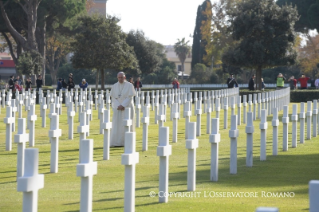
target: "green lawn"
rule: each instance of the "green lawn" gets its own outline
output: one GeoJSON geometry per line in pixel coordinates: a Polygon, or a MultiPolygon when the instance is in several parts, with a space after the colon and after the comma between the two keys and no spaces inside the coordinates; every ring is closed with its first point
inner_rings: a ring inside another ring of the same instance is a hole
{"type": "MultiPolygon", "coordinates": [[[[239,125],[238,150],[238,173],[234,175],[229,174],[230,152],[230,139],[228,135],[229,129],[223,129],[223,120],[220,120],[220,126],[221,140],[219,148],[219,182],[210,182],[210,148],[209,137],[206,133],[206,114],[203,114],[201,124],[202,136],[198,137],[199,143],[196,159],[197,167],[196,197],[169,197],[168,203],[158,203],[158,197],[151,198],[148,194],[152,191],[158,192],[159,157],[155,155],[158,142],[158,125],[154,125],[154,113],[152,110],[149,131],[149,144],[148,151],[142,153],[142,127],[136,129],[136,149],[140,155],[139,162],[136,166],[136,211],[230,211],[253,211],[260,206],[277,207],[282,211],[300,211],[309,209],[308,190],[308,182],[313,179],[318,179],[319,173],[318,165],[319,157],[318,151],[319,147],[318,138],[306,140],[305,144],[298,144],[298,148],[291,148],[291,122],[289,126],[289,152],[282,152],[282,123],[279,128],[278,156],[272,156],[272,129],[271,122],[272,116],[268,116],[267,145],[267,161],[259,161],[260,132],[259,127],[259,120],[254,122],[255,129],[254,140],[254,165],[251,169],[245,166],[246,146],[245,124],[239,125]],[[258,197],[213,197],[214,192],[257,192],[258,197]],[[266,192],[294,192],[295,197],[263,197],[266,192]]],[[[59,151],[59,169],[57,174],[50,174],[50,145],[48,136],[49,120],[47,118],[47,128],[42,128],[38,110],[38,119],[36,123],[36,148],[39,148],[39,173],[45,174],[44,188],[39,190],[38,211],[78,211],[80,198],[80,177],[76,177],[76,166],[79,161],[79,135],[75,133],[74,140],[68,140],[68,128],[66,116],[66,108],[63,106],[63,113],[60,117],[60,128],[63,134],[60,138],[59,151]]],[[[97,111],[93,112],[93,120],[90,125],[90,139],[94,139],[94,161],[98,161],[98,173],[93,179],[93,211],[123,211],[124,201],[124,167],[121,163],[121,156],[124,148],[111,148],[109,161],[103,161],[103,135],[99,135],[99,120],[97,120],[97,111]]],[[[0,140],[0,211],[22,211],[22,192],[17,192],[16,175],[17,146],[14,142],[12,152],[5,151],[5,125],[3,121],[5,114],[5,109],[1,107],[0,140]]],[[[185,119],[181,118],[179,122],[178,143],[172,143],[172,154],[169,159],[169,192],[187,192],[187,150],[185,146],[184,132],[185,119]]],[[[172,122],[168,119],[164,125],[170,127],[170,141],[172,130],[172,122]]],[[[76,132],[78,116],[76,114],[74,128],[76,132]]],[[[230,108],[228,112],[229,118],[228,123],[230,127],[230,108]]],[[[191,121],[196,122],[196,117],[192,116],[191,121]]],[[[292,113],[292,103],[288,112],[292,113]]],[[[222,110],[219,117],[223,117],[222,110]]],[[[214,111],[211,118],[215,117],[214,111]]],[[[24,117],[26,116],[23,107],[24,117]]]]}

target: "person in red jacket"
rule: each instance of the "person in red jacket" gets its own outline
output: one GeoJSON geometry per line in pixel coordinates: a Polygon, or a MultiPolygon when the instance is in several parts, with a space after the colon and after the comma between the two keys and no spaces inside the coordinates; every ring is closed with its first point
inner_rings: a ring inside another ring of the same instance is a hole
{"type": "Polygon", "coordinates": [[[300,85],[301,89],[307,89],[307,83],[310,78],[305,76],[306,75],[302,74],[301,78],[300,78],[296,80],[300,82],[300,85]]]}

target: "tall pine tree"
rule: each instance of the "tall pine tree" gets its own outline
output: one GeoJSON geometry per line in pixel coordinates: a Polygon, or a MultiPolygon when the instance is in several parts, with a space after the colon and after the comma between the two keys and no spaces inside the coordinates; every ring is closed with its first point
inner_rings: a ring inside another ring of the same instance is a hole
{"type": "Polygon", "coordinates": [[[202,13],[201,6],[198,6],[196,21],[196,23],[193,36],[192,53],[192,60],[191,64],[192,70],[197,63],[201,63],[202,62],[201,45],[201,32],[200,30],[202,17],[202,13]]]}
{"type": "Polygon", "coordinates": [[[193,38],[192,55],[192,68],[198,63],[202,63],[206,65],[206,66],[210,66],[212,61],[211,60],[210,51],[212,32],[211,34],[212,14],[212,5],[210,0],[206,0],[201,4],[203,5],[198,6],[196,22],[193,38]]]}

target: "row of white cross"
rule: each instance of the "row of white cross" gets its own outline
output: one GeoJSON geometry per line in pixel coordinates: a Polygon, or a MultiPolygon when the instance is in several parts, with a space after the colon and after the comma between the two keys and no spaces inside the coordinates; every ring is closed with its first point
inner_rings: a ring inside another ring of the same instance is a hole
{"type": "MultiPolygon", "coordinates": [[[[77,176],[81,176],[84,182],[81,185],[81,211],[90,211],[92,208],[92,176],[96,174],[97,170],[96,162],[93,162],[93,140],[86,140],[89,130],[89,125],[86,119],[90,118],[87,113],[90,108],[91,102],[86,101],[86,112],[80,112],[80,125],[77,130],[80,134],[80,163],[77,167],[77,176]]],[[[126,109],[125,114],[126,132],[125,139],[125,152],[122,156],[122,164],[126,166],[125,171],[125,210],[130,211],[134,209],[135,189],[135,164],[138,163],[138,154],[135,150],[135,133],[129,131],[132,122],[129,118],[130,109],[126,109]]],[[[267,109],[259,110],[259,103],[266,103],[261,107],[265,109],[268,102],[268,109],[275,105],[277,110],[273,110],[274,116],[278,116],[278,109],[284,107],[284,116],[283,118],[284,130],[289,121],[288,114],[287,102],[288,98],[284,91],[276,93],[282,93],[282,96],[277,98],[262,101],[249,101],[248,105],[254,104],[254,113],[250,112],[247,113],[247,125],[246,129],[247,137],[247,142],[252,139],[253,128],[252,123],[256,113],[256,107],[261,113],[261,122],[260,126],[262,139],[261,140],[261,160],[266,160],[265,145],[266,145],[265,138],[267,126],[266,119],[267,109]]],[[[159,108],[159,115],[157,115],[159,126],[159,144],[156,155],[160,156],[160,191],[168,191],[168,157],[171,153],[171,145],[169,145],[168,134],[169,129],[163,125],[166,119],[165,110],[165,101],[160,104],[154,104],[154,106],[159,108]]],[[[187,127],[186,143],[186,147],[189,151],[188,171],[187,175],[188,183],[188,190],[193,191],[196,189],[196,150],[198,143],[196,136],[200,136],[198,124],[189,122],[189,118],[191,115],[191,102],[187,100],[184,104],[184,115],[186,119],[185,123],[187,127]]],[[[57,172],[58,164],[57,160],[58,156],[58,137],[61,136],[61,131],[58,126],[59,122],[58,114],[54,112],[55,105],[50,102],[50,112],[51,124],[49,134],[51,145],[51,172],[57,172]]],[[[219,119],[212,119],[210,141],[212,144],[212,155],[211,180],[218,181],[218,143],[220,140],[219,129],[214,127],[219,126],[219,119]]],[[[232,114],[231,129],[229,133],[231,140],[231,156],[230,173],[237,174],[237,139],[238,135],[237,124],[240,124],[233,110],[234,106],[231,106],[232,114]]],[[[104,119],[101,123],[101,128],[104,132],[104,147],[109,147],[109,138],[111,126],[109,110],[103,110],[103,101],[100,101],[99,108],[100,119],[104,119]]],[[[146,95],[146,105],[143,106],[143,117],[142,119],[143,127],[143,151],[147,151],[147,126],[149,123],[149,102],[146,95]]],[[[171,118],[173,121],[173,142],[177,142],[177,119],[179,119],[179,101],[171,101],[171,118]]],[[[65,99],[68,107],[68,117],[74,117],[73,104],[71,95],[65,99]]],[[[25,131],[19,127],[17,136],[21,137],[16,140],[23,144],[28,140],[25,131]]],[[[202,101],[196,101],[195,113],[197,116],[197,123],[200,123],[201,105],[202,101]]],[[[250,151],[247,144],[247,160],[252,167],[252,144],[250,151]]],[[[4,121],[9,125],[13,118],[9,116],[12,112],[7,106],[7,117],[4,121]]],[[[109,159],[109,148],[104,148],[103,159],[109,159]]],[[[206,107],[205,111],[210,115],[211,110],[210,105],[210,101],[206,101],[206,107]]],[[[227,113],[228,105],[228,98],[224,98],[224,109],[227,113]]],[[[41,109],[45,111],[45,106],[46,99],[42,96],[42,105],[41,109]]],[[[159,197],[159,202],[167,202],[167,196],[159,197]]],[[[312,113],[316,115],[315,109],[309,113],[309,105],[308,107],[307,117],[311,117],[312,113]]],[[[35,121],[33,110],[30,114],[30,121],[35,121]]],[[[274,129],[278,126],[279,120],[273,120],[274,129]]],[[[296,117],[297,109],[294,104],[293,115],[292,117],[296,117]]],[[[18,154],[18,161],[23,161],[23,154],[18,154]]],[[[218,103],[216,103],[216,118],[219,114],[218,103]]],[[[24,119],[19,120],[19,125],[23,126],[24,119]]],[[[234,101],[234,97],[230,96],[231,105],[234,101]]],[[[69,125],[73,124],[73,119],[68,120],[69,125]]],[[[317,102],[314,100],[314,108],[317,108],[317,102]]],[[[43,119],[46,113],[41,112],[43,119]]],[[[215,102],[219,102],[219,98],[215,98],[215,102]]],[[[101,94],[99,94],[99,99],[103,99],[101,94]]],[[[304,109],[303,102],[300,110],[304,109]]],[[[252,111],[252,107],[250,106],[248,111],[252,111]]],[[[210,123],[210,118],[207,117],[208,123],[210,123]]],[[[237,98],[239,106],[241,101],[237,98]]],[[[20,174],[24,170],[20,168],[20,174]]],[[[244,97],[244,107],[245,105],[245,95],[244,97]]]]}

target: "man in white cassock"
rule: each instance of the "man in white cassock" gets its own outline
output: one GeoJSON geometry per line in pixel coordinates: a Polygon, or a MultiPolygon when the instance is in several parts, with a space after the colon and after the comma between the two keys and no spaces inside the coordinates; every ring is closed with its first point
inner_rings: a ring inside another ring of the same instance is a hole
{"type": "Polygon", "coordinates": [[[120,72],[117,74],[118,82],[113,85],[111,89],[112,106],[113,112],[112,125],[111,140],[110,145],[111,147],[118,146],[124,146],[125,133],[124,118],[125,108],[130,108],[130,116],[132,120],[131,132],[135,132],[134,109],[133,97],[136,95],[133,85],[125,80],[126,78],[124,72],[120,72]]]}

